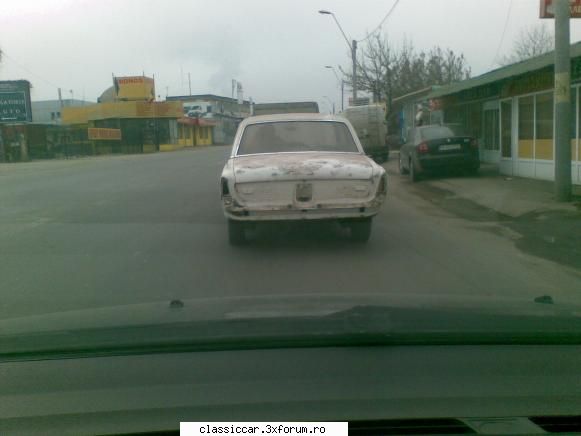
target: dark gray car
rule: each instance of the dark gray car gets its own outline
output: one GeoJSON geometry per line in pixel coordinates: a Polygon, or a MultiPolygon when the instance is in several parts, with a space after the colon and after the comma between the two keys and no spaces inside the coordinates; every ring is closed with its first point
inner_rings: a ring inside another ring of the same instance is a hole
{"type": "Polygon", "coordinates": [[[459,170],[466,171],[472,174],[476,174],[480,166],[478,144],[475,138],[470,136],[457,136],[448,126],[434,125],[427,125],[411,129],[406,142],[400,149],[399,168],[401,174],[410,174],[411,180],[415,182],[422,175],[447,170],[459,170]]]}

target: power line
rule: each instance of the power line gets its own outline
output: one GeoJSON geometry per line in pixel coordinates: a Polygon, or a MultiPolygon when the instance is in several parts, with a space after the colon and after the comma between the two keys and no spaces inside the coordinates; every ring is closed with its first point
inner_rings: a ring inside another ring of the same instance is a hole
{"type": "Polygon", "coordinates": [[[14,63],[17,67],[31,75],[34,76],[49,85],[56,88],[63,88],[56,84],[55,84],[41,76],[35,73],[23,65],[18,62],[12,57],[7,54],[3,49],[2,52],[2,56],[8,59],[14,63]]]}
{"type": "Polygon", "coordinates": [[[358,42],[362,42],[366,40],[371,36],[378,30],[379,30],[392,13],[395,9],[400,0],[396,0],[395,2],[381,21],[377,27],[364,38],[360,40],[356,41],[358,42]]]}
{"type": "Polygon", "coordinates": [[[497,48],[495,55],[493,58],[491,68],[495,64],[501,48],[505,35],[510,16],[512,4],[512,0],[510,0],[503,29],[500,41],[497,48]]]}

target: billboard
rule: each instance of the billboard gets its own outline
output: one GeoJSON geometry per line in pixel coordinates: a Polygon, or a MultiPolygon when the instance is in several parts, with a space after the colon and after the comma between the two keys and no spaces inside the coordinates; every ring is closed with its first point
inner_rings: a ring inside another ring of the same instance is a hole
{"type": "Polygon", "coordinates": [[[155,100],[155,86],[153,78],[142,76],[127,76],[123,77],[113,77],[117,100],[128,101],[151,101],[155,100]]]}
{"type": "Polygon", "coordinates": [[[26,80],[18,80],[16,81],[0,81],[0,123],[21,122],[32,122],[30,91],[30,83],[26,80]]]}
{"type": "MultiPolygon", "coordinates": [[[[540,18],[554,18],[554,0],[540,0],[540,18]]],[[[570,18],[581,18],[581,0],[569,0],[570,4],[570,18]]]]}

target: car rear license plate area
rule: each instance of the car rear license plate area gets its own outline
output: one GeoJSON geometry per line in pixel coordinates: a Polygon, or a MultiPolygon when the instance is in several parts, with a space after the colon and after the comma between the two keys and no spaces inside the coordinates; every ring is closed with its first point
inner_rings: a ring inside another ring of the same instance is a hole
{"type": "Polygon", "coordinates": [[[454,151],[461,150],[462,147],[461,144],[447,144],[443,145],[440,145],[438,149],[440,151],[454,151]]]}
{"type": "Polygon", "coordinates": [[[311,183],[300,183],[296,185],[295,195],[296,201],[301,202],[308,202],[312,200],[313,191],[311,183]]]}

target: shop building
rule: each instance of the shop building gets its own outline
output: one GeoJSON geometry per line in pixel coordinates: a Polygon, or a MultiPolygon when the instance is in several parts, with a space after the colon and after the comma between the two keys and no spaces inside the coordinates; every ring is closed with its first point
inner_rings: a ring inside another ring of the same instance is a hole
{"type": "MultiPolygon", "coordinates": [[[[197,95],[173,96],[167,96],[166,101],[171,102],[178,102],[182,105],[184,118],[199,119],[200,123],[194,122],[192,123],[184,121],[180,123],[184,128],[183,132],[187,135],[188,129],[184,126],[200,127],[197,134],[203,135],[210,134],[212,139],[212,144],[230,144],[232,143],[239,124],[243,119],[251,115],[251,102],[244,99],[240,105],[237,99],[210,94],[199,94],[197,95]],[[211,132],[205,133],[203,127],[211,127],[211,132]]],[[[182,140],[187,142],[188,138],[183,137],[182,140]]],[[[199,139],[207,142],[207,138],[199,139]]]]}
{"type": "MultiPolygon", "coordinates": [[[[407,100],[399,110],[405,112],[421,104],[428,108],[429,117],[443,123],[459,125],[467,133],[477,138],[480,145],[480,154],[482,161],[498,165],[501,174],[554,181],[555,134],[554,117],[554,53],[551,52],[528,60],[497,69],[471,79],[434,89],[429,92],[407,100]]],[[[580,104],[581,100],[581,42],[570,46],[571,64],[571,97],[572,107],[571,126],[572,180],[573,184],[581,184],[580,104]]]]}
{"type": "Polygon", "coordinates": [[[60,100],[56,99],[54,100],[32,101],[32,122],[39,124],[60,125],[62,122],[62,107],[79,107],[87,105],[94,104],[94,102],[76,99],[64,99],[60,100]]]}
{"type": "Polygon", "coordinates": [[[78,107],[62,107],[62,124],[71,128],[80,129],[87,132],[87,140],[93,154],[126,153],[138,153],[173,150],[180,147],[178,139],[178,127],[177,120],[182,117],[182,106],[177,102],[154,102],[155,86],[153,79],[142,76],[132,76],[130,77],[113,77],[114,85],[103,92],[97,103],[78,107]]]}

